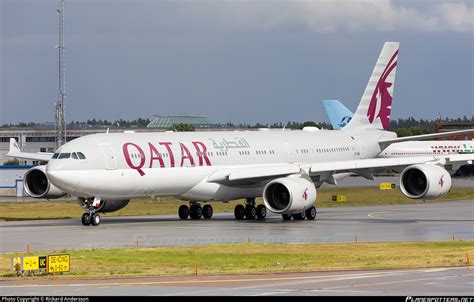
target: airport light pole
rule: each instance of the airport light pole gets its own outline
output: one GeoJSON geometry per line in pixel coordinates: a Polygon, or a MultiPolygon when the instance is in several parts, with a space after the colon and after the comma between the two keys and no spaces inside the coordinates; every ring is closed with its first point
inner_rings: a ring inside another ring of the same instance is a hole
{"type": "Polygon", "coordinates": [[[55,105],[55,118],[56,140],[56,148],[58,148],[66,142],[66,127],[65,116],[66,94],[66,77],[65,75],[66,71],[65,58],[64,35],[64,0],[60,0],[59,7],[57,11],[59,15],[59,34],[58,45],[55,47],[58,49],[59,71],[59,86],[58,99],[55,105]]]}

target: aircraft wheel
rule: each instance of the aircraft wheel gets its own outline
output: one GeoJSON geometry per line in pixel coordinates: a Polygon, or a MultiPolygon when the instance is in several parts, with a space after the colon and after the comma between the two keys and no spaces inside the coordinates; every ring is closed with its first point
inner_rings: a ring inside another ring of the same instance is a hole
{"type": "Polygon", "coordinates": [[[89,213],[84,213],[81,218],[81,221],[84,226],[87,226],[91,224],[91,221],[89,213]]]}
{"type": "Polygon", "coordinates": [[[245,209],[243,205],[237,205],[234,210],[235,219],[237,220],[241,220],[244,219],[245,215],[245,209]]]}
{"type": "Polygon", "coordinates": [[[261,204],[257,206],[256,210],[256,214],[258,219],[264,219],[266,217],[267,211],[266,207],[262,204],[261,204]]]}
{"type": "Polygon", "coordinates": [[[316,218],[317,212],[315,207],[314,206],[306,210],[306,218],[309,220],[314,220],[316,218]]]}
{"type": "Polygon", "coordinates": [[[210,219],[213,215],[213,209],[211,205],[204,205],[203,209],[202,210],[202,214],[205,219],[210,219]]]}
{"type": "Polygon", "coordinates": [[[188,218],[189,214],[189,207],[185,205],[182,205],[179,207],[178,214],[180,218],[180,219],[184,220],[188,218]]]}
{"type": "Polygon", "coordinates": [[[292,215],[294,220],[304,220],[306,216],[305,214],[306,214],[304,210],[303,212],[297,213],[292,215]]]}
{"type": "Polygon", "coordinates": [[[284,220],[290,220],[292,216],[289,214],[282,214],[283,221],[284,220]]]}
{"type": "Polygon", "coordinates": [[[101,219],[99,214],[92,214],[91,219],[91,224],[94,226],[98,226],[100,223],[101,219]]]}
{"type": "Polygon", "coordinates": [[[254,220],[256,218],[257,212],[255,206],[251,205],[247,205],[245,208],[245,218],[248,220],[254,220]]]}
{"type": "Polygon", "coordinates": [[[202,207],[199,205],[192,205],[190,208],[189,214],[192,220],[193,219],[200,219],[202,216],[202,207]]]}

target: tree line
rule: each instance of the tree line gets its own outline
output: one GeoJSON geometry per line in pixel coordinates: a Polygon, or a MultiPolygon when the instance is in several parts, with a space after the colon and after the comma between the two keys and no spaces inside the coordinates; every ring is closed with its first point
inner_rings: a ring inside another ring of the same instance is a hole
{"type": "MultiPolygon", "coordinates": [[[[396,132],[399,137],[404,136],[417,135],[435,132],[435,123],[458,122],[474,122],[474,116],[469,117],[465,116],[457,119],[447,118],[440,120],[416,119],[412,117],[406,118],[401,118],[391,121],[389,130],[396,132]]],[[[148,118],[140,118],[132,120],[119,119],[112,121],[105,119],[97,119],[93,118],[85,121],[73,121],[67,124],[67,129],[82,129],[91,127],[130,128],[145,128],[152,121],[148,118]]],[[[332,129],[331,124],[326,122],[310,121],[289,121],[285,123],[281,122],[267,123],[242,123],[236,124],[228,122],[226,123],[217,123],[212,127],[221,128],[277,128],[300,129],[307,126],[314,126],[323,129],[332,129]]],[[[1,124],[0,128],[34,128],[43,124],[31,122],[21,122],[14,124],[1,124]]],[[[195,131],[194,126],[186,124],[179,124],[166,129],[176,131],[195,131]]]]}

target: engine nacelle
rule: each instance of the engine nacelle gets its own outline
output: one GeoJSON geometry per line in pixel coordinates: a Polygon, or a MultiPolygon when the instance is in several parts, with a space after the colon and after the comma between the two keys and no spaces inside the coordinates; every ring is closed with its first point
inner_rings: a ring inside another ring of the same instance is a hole
{"type": "Polygon", "coordinates": [[[408,167],[403,170],[400,177],[400,187],[403,193],[408,197],[414,199],[422,199],[427,200],[439,198],[445,195],[450,191],[452,182],[450,174],[443,168],[437,165],[417,164],[408,167]]]}
{"type": "Polygon", "coordinates": [[[24,178],[24,189],[28,195],[34,198],[40,198],[53,199],[62,197],[67,194],[52,184],[47,177],[45,171],[45,165],[41,166],[36,166],[30,169],[25,173],[24,178]]]}
{"type": "MultiPolygon", "coordinates": [[[[117,211],[127,206],[128,205],[130,200],[101,200],[97,207],[95,209],[96,212],[103,213],[108,213],[117,211]]],[[[87,205],[84,199],[80,198],[79,199],[79,203],[82,208],[86,209],[87,205]]]]}
{"type": "Polygon", "coordinates": [[[316,189],[314,183],[304,178],[296,177],[286,177],[273,180],[266,185],[263,191],[263,200],[266,207],[272,212],[279,214],[292,214],[301,212],[313,206],[317,195],[316,189]]]}

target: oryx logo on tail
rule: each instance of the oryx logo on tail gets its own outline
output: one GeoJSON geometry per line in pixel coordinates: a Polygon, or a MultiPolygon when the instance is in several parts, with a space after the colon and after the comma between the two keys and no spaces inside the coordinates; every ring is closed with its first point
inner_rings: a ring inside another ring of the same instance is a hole
{"type": "Polygon", "coordinates": [[[344,128],[347,130],[358,128],[359,129],[369,129],[388,130],[390,123],[390,118],[392,106],[392,100],[395,84],[396,70],[397,72],[398,57],[400,46],[398,42],[385,42],[368,82],[356,111],[351,120],[344,128]]]}
{"type": "Polygon", "coordinates": [[[367,116],[371,124],[375,118],[380,118],[381,124],[382,122],[383,129],[388,130],[390,122],[390,117],[392,101],[392,96],[389,91],[389,88],[394,84],[387,81],[387,78],[396,67],[397,65],[397,59],[398,51],[397,49],[386,66],[378,81],[371,98],[371,101],[368,109],[367,116]]]}

